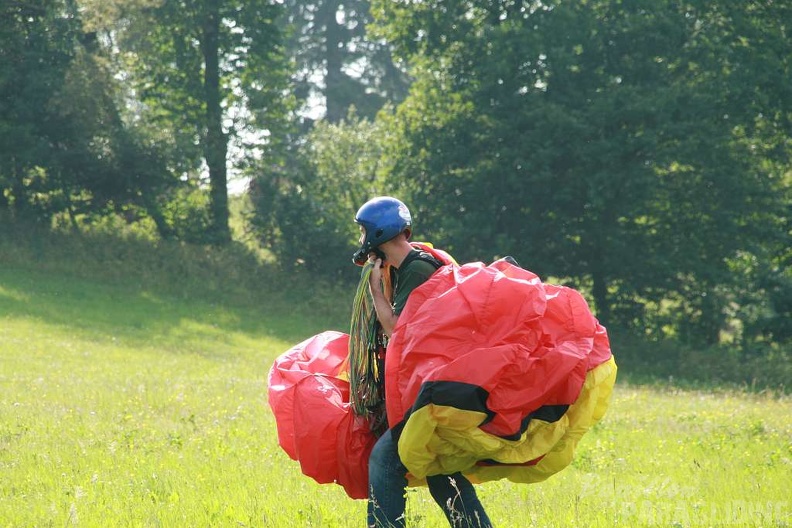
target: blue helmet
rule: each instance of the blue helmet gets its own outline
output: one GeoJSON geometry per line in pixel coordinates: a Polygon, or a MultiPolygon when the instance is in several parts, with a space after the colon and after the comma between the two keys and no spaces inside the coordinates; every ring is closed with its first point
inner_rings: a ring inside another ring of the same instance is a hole
{"type": "Polygon", "coordinates": [[[411,215],[405,204],[398,199],[386,196],[374,197],[359,208],[354,220],[365,229],[364,239],[360,249],[353,255],[353,261],[361,266],[367,259],[369,253],[376,250],[381,244],[394,238],[405,230],[409,239],[412,224],[411,215]]]}

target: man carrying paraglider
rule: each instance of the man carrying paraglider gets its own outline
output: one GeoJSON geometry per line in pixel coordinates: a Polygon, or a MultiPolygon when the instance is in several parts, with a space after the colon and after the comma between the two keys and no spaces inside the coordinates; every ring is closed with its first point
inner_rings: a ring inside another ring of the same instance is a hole
{"type": "Polygon", "coordinates": [[[488,265],[478,262],[459,265],[446,253],[410,240],[412,220],[406,205],[392,197],[377,197],[362,206],[354,219],[361,228],[360,247],[352,259],[364,268],[355,297],[349,334],[327,331],[308,339],[278,357],[269,372],[269,401],[277,422],[279,443],[290,457],[300,462],[302,472],[321,483],[339,483],[351,498],[368,499],[368,526],[405,526],[405,486],[427,485],[452,526],[491,526],[472,484],[505,478],[518,483],[542,482],[571,464],[578,441],[606,413],[617,370],[605,328],[595,319],[582,295],[570,288],[543,283],[537,275],[504,258],[488,265]]]}
{"type": "MultiPolygon", "coordinates": [[[[372,267],[369,278],[369,286],[377,318],[386,337],[390,338],[411,292],[431,277],[443,263],[429,253],[413,247],[409,242],[412,226],[411,214],[405,204],[393,197],[377,197],[364,204],[354,218],[361,228],[360,248],[353,258],[358,264],[367,260],[372,267]],[[383,270],[387,264],[391,276],[383,283],[383,270]],[[392,300],[385,297],[387,288],[392,291],[392,300]]],[[[401,462],[392,429],[388,429],[378,438],[369,459],[368,527],[405,526],[406,489],[408,484],[407,469],[401,462]]],[[[459,471],[448,475],[434,475],[426,477],[428,487],[433,498],[442,509],[452,526],[488,527],[492,526],[477,496],[473,485],[459,471]]]]}

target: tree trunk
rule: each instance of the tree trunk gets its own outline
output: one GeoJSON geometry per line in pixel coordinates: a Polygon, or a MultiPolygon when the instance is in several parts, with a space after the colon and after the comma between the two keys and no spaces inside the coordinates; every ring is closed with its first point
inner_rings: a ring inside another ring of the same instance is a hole
{"type": "Polygon", "coordinates": [[[402,102],[407,96],[409,88],[409,84],[405,80],[403,74],[394,63],[392,53],[387,47],[383,53],[385,57],[383,61],[385,67],[383,81],[383,85],[386,89],[386,95],[392,102],[402,102]]]}
{"type": "Polygon", "coordinates": [[[610,306],[607,292],[608,288],[607,280],[601,270],[595,269],[592,273],[593,285],[592,290],[595,306],[595,313],[598,320],[605,326],[609,323],[610,315],[610,306]]]}
{"type": "Polygon", "coordinates": [[[343,29],[336,20],[336,14],[339,4],[339,0],[325,0],[323,18],[325,26],[325,55],[326,73],[325,80],[326,118],[330,123],[338,123],[345,117],[346,109],[343,102],[344,98],[341,92],[343,84],[342,59],[342,51],[339,46],[343,43],[343,29]]]}
{"type": "Polygon", "coordinates": [[[697,334],[701,336],[702,343],[707,346],[717,345],[720,340],[720,332],[723,326],[723,308],[714,289],[710,287],[706,289],[701,301],[701,315],[697,334]]]}
{"type": "Polygon", "coordinates": [[[141,195],[142,202],[145,209],[154,222],[160,237],[165,240],[172,240],[175,234],[173,228],[168,223],[163,213],[161,208],[157,203],[155,198],[146,192],[142,192],[141,195]]]}
{"type": "Polygon", "coordinates": [[[204,155],[208,167],[210,179],[211,213],[213,225],[212,243],[223,244],[230,242],[229,214],[226,163],[228,143],[222,128],[222,117],[219,62],[220,0],[206,0],[203,21],[203,30],[202,51],[204,58],[204,87],[206,110],[206,126],[204,142],[204,155]]]}

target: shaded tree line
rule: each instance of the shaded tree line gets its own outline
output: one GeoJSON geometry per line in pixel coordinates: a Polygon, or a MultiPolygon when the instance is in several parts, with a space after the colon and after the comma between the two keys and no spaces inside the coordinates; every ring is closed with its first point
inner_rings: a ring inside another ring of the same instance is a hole
{"type": "Polygon", "coordinates": [[[284,2],[225,0],[46,0],[39,2],[0,0],[0,207],[17,216],[80,225],[115,215],[127,222],[149,222],[160,237],[219,244],[229,242],[227,184],[230,176],[250,179],[248,226],[284,267],[354,281],[349,259],[357,234],[351,218],[358,205],[374,194],[393,193],[411,204],[418,236],[448,249],[461,261],[490,260],[509,253],[535,272],[586,290],[600,319],[654,340],[673,338],[698,347],[728,342],[749,355],[788,345],[792,339],[792,227],[790,221],[792,83],[790,73],[789,7],[785,2],[643,1],[532,2],[512,0],[394,2],[387,0],[284,2]]]}
{"type": "Polygon", "coordinates": [[[62,212],[73,225],[79,216],[89,214],[127,213],[134,209],[159,219],[161,215],[153,202],[169,186],[159,169],[162,163],[157,150],[146,145],[149,139],[123,124],[116,105],[112,71],[95,55],[98,48],[95,34],[82,32],[76,5],[72,2],[19,2],[3,1],[0,37],[0,111],[0,206],[12,210],[17,216],[45,221],[62,212]]]}

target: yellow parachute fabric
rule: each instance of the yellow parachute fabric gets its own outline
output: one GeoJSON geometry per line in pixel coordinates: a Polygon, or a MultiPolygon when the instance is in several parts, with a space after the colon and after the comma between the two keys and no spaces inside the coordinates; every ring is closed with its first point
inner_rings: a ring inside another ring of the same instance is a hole
{"type": "Polygon", "coordinates": [[[571,463],[578,443],[582,436],[602,418],[607,410],[617,371],[616,360],[612,357],[589,372],[579,396],[559,421],[551,422],[534,419],[518,440],[509,440],[484,432],[478,426],[487,418],[484,413],[461,410],[450,406],[427,405],[411,415],[401,434],[399,442],[399,454],[410,471],[410,486],[422,485],[426,475],[445,474],[461,471],[474,483],[506,478],[514,482],[533,483],[542,481],[563,469],[571,463]],[[499,463],[481,463],[482,458],[499,463]]]}

